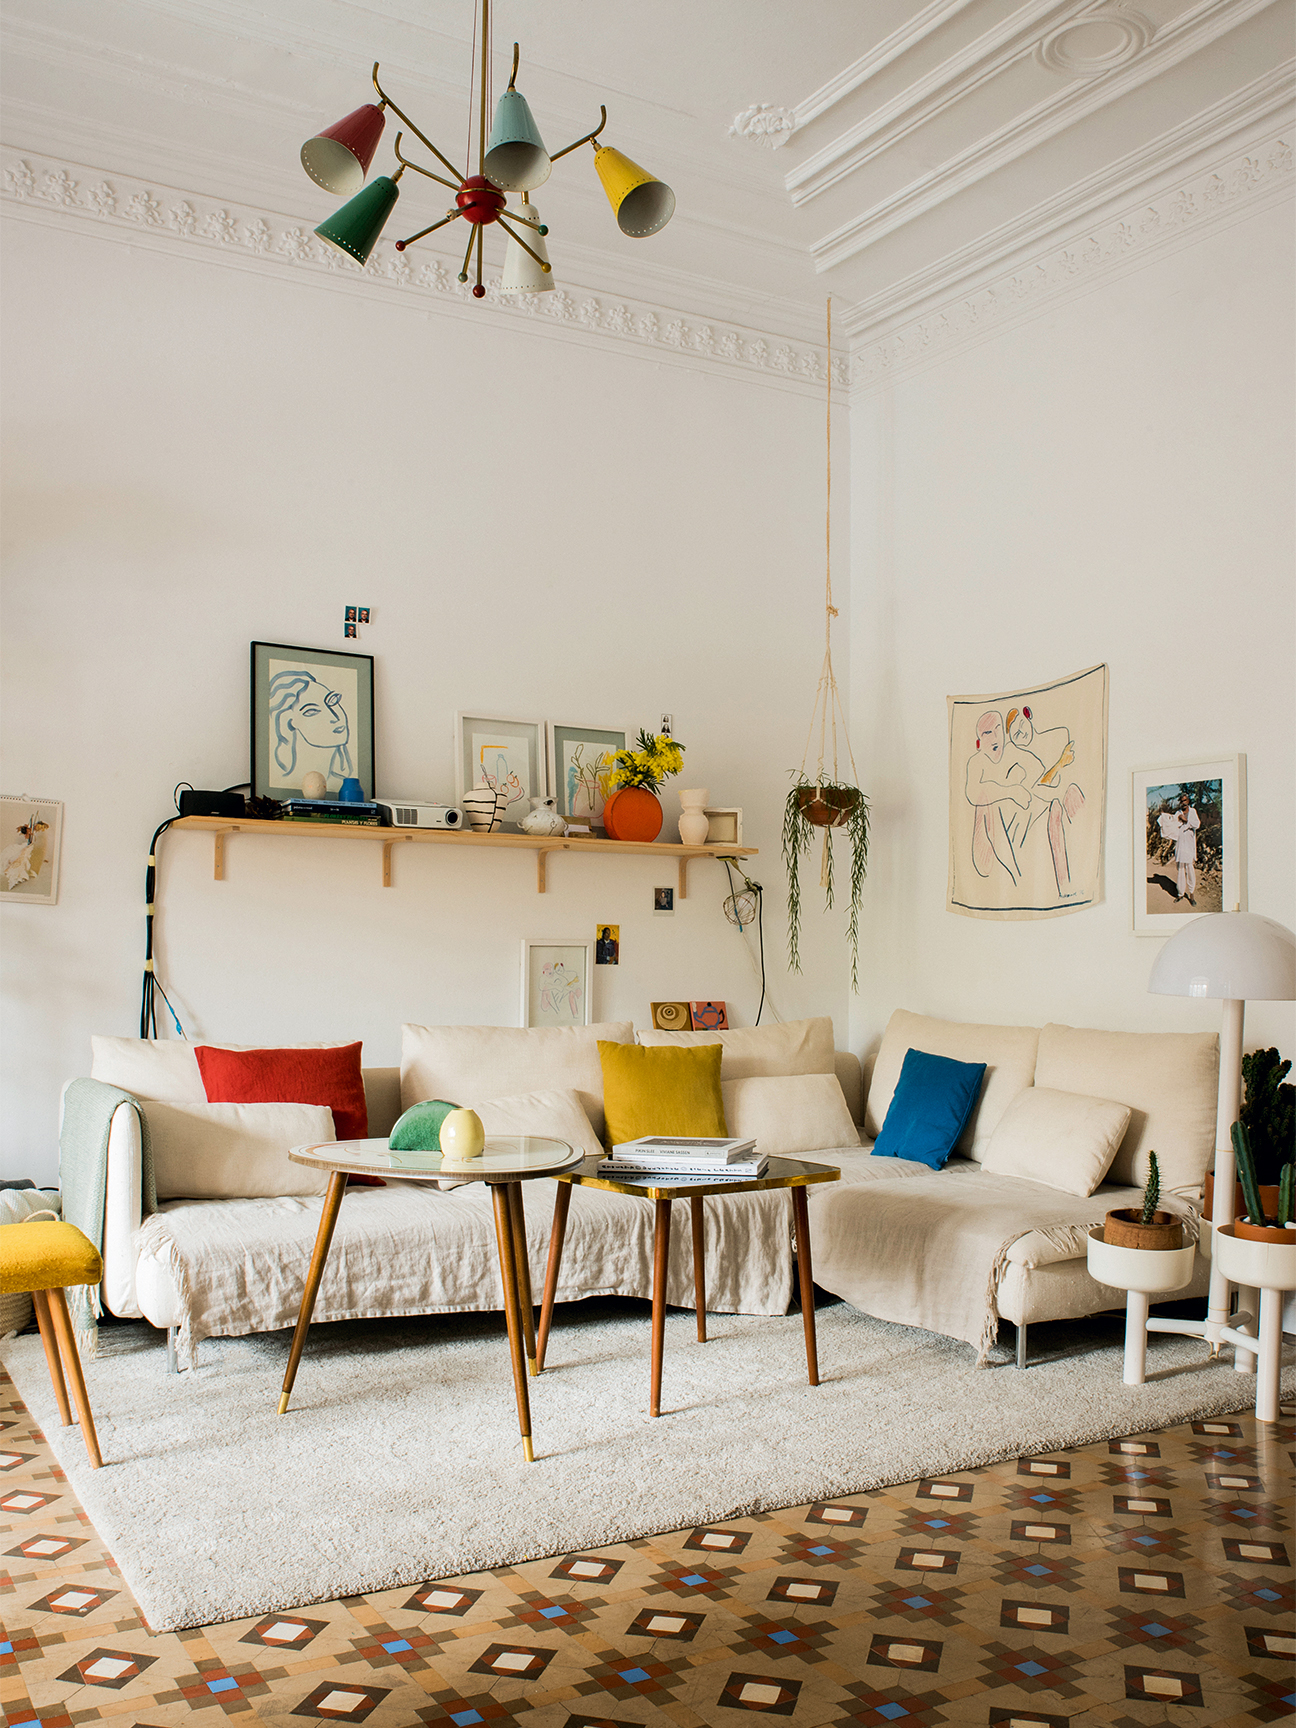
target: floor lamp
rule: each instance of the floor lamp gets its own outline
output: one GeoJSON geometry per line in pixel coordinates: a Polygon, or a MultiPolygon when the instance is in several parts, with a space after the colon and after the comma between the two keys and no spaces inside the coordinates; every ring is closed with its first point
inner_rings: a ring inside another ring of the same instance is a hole
{"type": "MultiPolygon", "coordinates": [[[[1296,999],[1296,937],[1290,929],[1259,914],[1237,912],[1197,916],[1166,942],[1152,968],[1148,988],[1150,993],[1222,1000],[1222,1010],[1212,1229],[1233,1224],[1234,1216],[1235,1162],[1230,1130],[1240,1113],[1243,1022],[1245,1000],[1286,1001],[1296,999]]],[[[1181,1328],[1199,1329],[1216,1355],[1229,1327],[1230,1285],[1213,1254],[1206,1321],[1178,1323],[1181,1328]]],[[[1250,1354],[1238,1350],[1234,1366],[1249,1372],[1253,1365],[1250,1354]]]]}

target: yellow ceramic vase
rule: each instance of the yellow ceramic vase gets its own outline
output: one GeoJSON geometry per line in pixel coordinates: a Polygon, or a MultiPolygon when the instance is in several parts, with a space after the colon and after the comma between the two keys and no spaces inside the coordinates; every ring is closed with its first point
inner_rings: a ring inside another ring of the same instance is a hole
{"type": "Polygon", "coordinates": [[[485,1139],[484,1127],[478,1114],[471,1109],[461,1108],[448,1113],[441,1125],[439,1139],[443,1163],[465,1163],[480,1157],[484,1151],[485,1139]]]}

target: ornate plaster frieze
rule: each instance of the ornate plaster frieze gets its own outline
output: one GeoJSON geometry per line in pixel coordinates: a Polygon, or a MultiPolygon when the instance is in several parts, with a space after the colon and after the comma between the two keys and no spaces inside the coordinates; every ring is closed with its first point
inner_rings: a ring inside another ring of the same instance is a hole
{"type": "Polygon", "coordinates": [[[853,349],[853,391],[860,396],[1038,314],[1041,310],[1086,291],[1099,278],[1135,269],[1157,254],[1194,241],[1216,227],[1291,194],[1293,183],[1293,130],[1284,130],[1169,189],[1029,258],[965,294],[955,296],[897,325],[887,334],[853,349]]]}
{"type": "MultiPolygon", "coordinates": [[[[131,177],[64,163],[38,153],[4,150],[0,195],[9,214],[166,250],[204,252],[214,263],[280,275],[289,274],[341,291],[406,302],[464,317],[530,323],[537,331],[575,341],[610,341],[680,364],[735,373],[785,389],[819,393],[825,377],[825,350],[753,328],[698,317],[636,299],[608,299],[572,286],[541,294],[507,295],[492,281],[483,302],[473,301],[453,266],[435,255],[402,254],[383,241],[362,269],[317,238],[309,221],[145,183],[131,177]]],[[[849,361],[834,360],[834,382],[849,382],[849,361]]]]}
{"type": "Polygon", "coordinates": [[[729,135],[753,141],[774,149],[785,146],[798,124],[796,115],[791,109],[767,104],[757,104],[748,107],[735,116],[729,128],[729,135]]]}

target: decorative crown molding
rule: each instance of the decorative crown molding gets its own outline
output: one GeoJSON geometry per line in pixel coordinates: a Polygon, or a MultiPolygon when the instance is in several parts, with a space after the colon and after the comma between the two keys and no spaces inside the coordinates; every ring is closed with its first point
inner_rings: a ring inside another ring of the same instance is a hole
{"type": "MultiPolygon", "coordinates": [[[[735,374],[777,388],[818,395],[825,379],[825,350],[745,326],[702,320],[640,299],[603,299],[576,287],[537,294],[507,295],[492,281],[484,301],[476,302],[445,260],[432,254],[408,256],[382,241],[362,269],[318,238],[308,220],[149,184],[131,177],[60,161],[38,153],[4,149],[2,199],[9,215],[169,252],[196,251],[217,264],[301,280],[315,286],[439,310],[453,316],[530,322],[538,332],[565,340],[598,344],[610,340],[627,350],[650,352],[658,360],[735,374]]],[[[834,382],[849,383],[849,360],[834,360],[834,382]]]]}
{"type": "Polygon", "coordinates": [[[1032,256],[973,289],[908,319],[887,334],[853,351],[853,395],[858,398],[1038,315],[1042,311],[1088,291],[1100,279],[1128,273],[1161,254],[1195,242],[1209,232],[1291,195],[1293,184],[1292,129],[1285,129],[1172,187],[1032,256]]]}

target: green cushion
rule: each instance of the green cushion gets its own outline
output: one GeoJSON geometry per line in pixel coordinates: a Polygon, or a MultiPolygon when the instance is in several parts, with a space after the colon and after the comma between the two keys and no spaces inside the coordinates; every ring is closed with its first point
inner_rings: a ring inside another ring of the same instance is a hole
{"type": "Polygon", "coordinates": [[[418,1102],[403,1113],[393,1128],[389,1140],[390,1150],[440,1152],[440,1129],[446,1117],[460,1106],[443,1100],[436,1099],[418,1102]]]}
{"type": "Polygon", "coordinates": [[[0,1227],[0,1293],[32,1292],[100,1282],[103,1274],[103,1259],[88,1238],[75,1226],[61,1222],[28,1222],[0,1227]]]}

